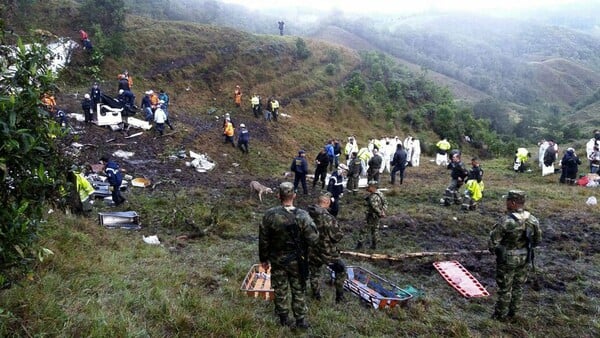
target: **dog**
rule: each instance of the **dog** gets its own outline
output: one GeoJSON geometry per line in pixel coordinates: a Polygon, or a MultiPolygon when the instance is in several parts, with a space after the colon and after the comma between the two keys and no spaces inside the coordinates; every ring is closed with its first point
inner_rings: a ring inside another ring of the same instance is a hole
{"type": "Polygon", "coordinates": [[[250,189],[251,193],[255,193],[258,194],[259,200],[261,203],[262,201],[262,194],[265,193],[273,193],[272,189],[265,186],[256,181],[251,181],[250,184],[250,189]]]}

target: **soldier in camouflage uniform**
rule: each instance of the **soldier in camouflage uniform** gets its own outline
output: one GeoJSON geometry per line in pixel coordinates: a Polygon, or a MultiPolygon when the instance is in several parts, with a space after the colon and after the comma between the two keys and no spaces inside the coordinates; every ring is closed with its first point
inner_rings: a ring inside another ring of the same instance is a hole
{"type": "Polygon", "coordinates": [[[514,317],[519,308],[523,290],[523,285],[526,281],[529,261],[533,264],[533,248],[541,242],[541,232],[538,219],[523,209],[525,201],[525,193],[514,189],[508,193],[506,201],[507,213],[500,222],[496,224],[490,234],[489,250],[496,255],[497,266],[496,277],[498,288],[498,298],[492,318],[503,320],[514,317]]]}
{"type": "Polygon", "coordinates": [[[355,195],[358,190],[358,183],[360,176],[361,171],[362,173],[362,162],[358,157],[356,151],[351,154],[351,158],[349,162],[348,178],[347,185],[347,190],[352,191],[355,195]]]}
{"type": "Polygon", "coordinates": [[[342,302],[344,298],[343,284],[346,277],[345,263],[341,260],[336,245],[342,239],[343,234],[335,218],[327,211],[331,203],[332,193],[326,192],[319,195],[318,204],[309,206],[308,211],[317,226],[319,233],[319,243],[310,253],[310,283],[314,298],[320,301],[321,297],[320,278],[323,265],[326,264],[335,274],[334,284],[336,289],[336,302],[342,302]]]}
{"type": "Polygon", "coordinates": [[[385,217],[385,212],[387,208],[387,203],[383,194],[378,189],[378,181],[369,181],[368,184],[367,190],[369,194],[365,199],[367,209],[366,214],[366,225],[360,229],[358,242],[356,248],[357,249],[361,249],[365,240],[367,231],[369,231],[371,236],[371,243],[370,248],[375,250],[379,237],[379,226],[380,218],[385,217]]]}
{"type": "Polygon", "coordinates": [[[463,184],[465,179],[468,175],[468,171],[461,160],[461,154],[455,151],[452,155],[450,163],[447,165],[447,169],[451,170],[451,182],[449,186],[445,189],[444,197],[440,201],[441,205],[447,206],[451,205],[451,201],[458,205],[462,204],[462,200],[460,196],[459,189],[463,184]]]}
{"type": "Polygon", "coordinates": [[[307,328],[308,324],[305,319],[308,310],[305,301],[305,283],[308,276],[307,249],[316,245],[319,237],[316,226],[307,211],[293,207],[295,196],[293,183],[285,182],[279,186],[279,198],[282,206],[273,207],[265,212],[259,231],[259,256],[261,264],[265,269],[271,268],[271,284],[274,290],[274,296],[275,309],[279,317],[282,326],[291,326],[288,316],[289,311],[287,303],[288,297],[288,289],[291,288],[292,300],[292,309],[296,322],[296,328],[307,328]]]}

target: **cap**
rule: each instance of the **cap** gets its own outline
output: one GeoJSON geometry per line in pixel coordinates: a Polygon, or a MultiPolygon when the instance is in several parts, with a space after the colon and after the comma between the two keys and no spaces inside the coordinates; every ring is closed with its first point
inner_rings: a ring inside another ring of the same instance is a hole
{"type": "Polygon", "coordinates": [[[338,168],[344,170],[348,171],[349,169],[347,165],[342,163],[338,165],[338,168]]]}
{"type": "Polygon", "coordinates": [[[153,90],[149,90],[148,93],[149,95],[150,93],[150,95],[154,93],[153,90]]]}
{"type": "Polygon", "coordinates": [[[298,153],[300,155],[305,153],[305,151],[303,150],[299,150],[298,153]]]}
{"type": "Polygon", "coordinates": [[[284,182],[280,184],[279,189],[279,194],[282,195],[288,196],[293,194],[294,192],[294,187],[293,183],[289,182],[284,182]]]}
{"type": "Polygon", "coordinates": [[[570,147],[566,150],[568,151],[566,152],[573,153],[575,152],[574,148],[570,147]]]}
{"type": "Polygon", "coordinates": [[[332,196],[333,197],[332,193],[327,191],[324,191],[320,193],[320,196],[323,197],[327,197],[329,200],[332,196]]]}
{"type": "Polygon", "coordinates": [[[240,126],[240,128],[245,128],[245,124],[241,123],[240,126]]]}
{"type": "Polygon", "coordinates": [[[519,202],[525,202],[526,197],[526,193],[524,191],[518,190],[510,190],[507,195],[504,195],[503,198],[505,198],[508,200],[513,200],[519,202]]]}

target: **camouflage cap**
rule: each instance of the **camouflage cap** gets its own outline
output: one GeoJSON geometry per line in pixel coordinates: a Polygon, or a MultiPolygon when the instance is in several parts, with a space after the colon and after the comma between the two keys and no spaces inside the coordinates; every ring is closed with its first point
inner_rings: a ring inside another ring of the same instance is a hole
{"type": "Polygon", "coordinates": [[[333,197],[332,193],[327,191],[322,191],[324,192],[321,192],[320,196],[323,197],[329,198],[333,197]]]}
{"type": "Polygon", "coordinates": [[[526,197],[526,193],[524,191],[518,190],[510,190],[507,195],[503,196],[504,197],[508,200],[513,200],[519,202],[525,202],[526,197]]]}
{"type": "Polygon", "coordinates": [[[280,184],[279,189],[279,194],[282,195],[288,196],[293,194],[294,192],[294,187],[293,183],[289,182],[284,182],[280,184]]]}

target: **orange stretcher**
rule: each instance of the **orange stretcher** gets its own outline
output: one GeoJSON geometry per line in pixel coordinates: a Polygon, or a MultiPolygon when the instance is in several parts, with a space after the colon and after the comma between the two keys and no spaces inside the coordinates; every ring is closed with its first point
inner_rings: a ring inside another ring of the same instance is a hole
{"type": "Polygon", "coordinates": [[[245,292],[248,296],[262,299],[269,300],[273,299],[274,295],[274,291],[271,287],[271,280],[270,269],[265,271],[260,263],[253,265],[242,283],[241,290],[245,292]]]}
{"type": "Polygon", "coordinates": [[[489,296],[489,292],[482,286],[476,278],[457,261],[442,261],[440,262],[434,262],[433,265],[447,282],[466,298],[476,297],[485,297],[489,296]]]}

